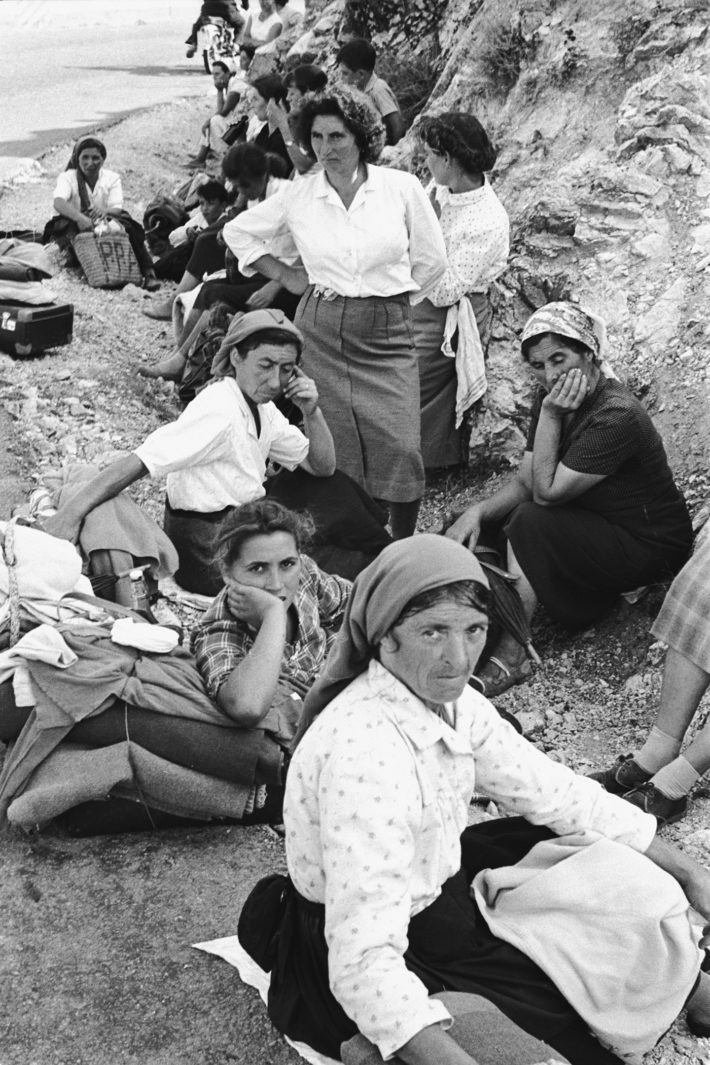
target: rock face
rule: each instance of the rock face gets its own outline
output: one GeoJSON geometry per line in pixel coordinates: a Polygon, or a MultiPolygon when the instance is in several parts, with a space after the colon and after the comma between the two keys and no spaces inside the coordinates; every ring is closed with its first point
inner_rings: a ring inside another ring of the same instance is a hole
{"type": "Polygon", "coordinates": [[[549,299],[570,297],[607,319],[612,365],[648,405],[667,443],[672,464],[685,477],[706,464],[710,433],[707,356],[710,324],[710,36],[704,0],[641,0],[631,8],[617,0],[600,0],[592,6],[569,0],[524,0],[470,4],[451,0],[440,35],[444,50],[442,72],[428,104],[428,112],[461,109],[477,114],[500,149],[492,181],[512,220],[513,248],[509,268],[497,287],[489,389],[473,428],[473,462],[505,465],[518,461],[529,404],[530,382],[518,355],[517,337],[528,313],[549,299]]]}

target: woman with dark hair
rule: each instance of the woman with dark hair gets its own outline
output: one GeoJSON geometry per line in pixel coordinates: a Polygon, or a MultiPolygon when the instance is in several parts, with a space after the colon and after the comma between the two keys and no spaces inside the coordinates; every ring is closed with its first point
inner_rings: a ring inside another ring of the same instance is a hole
{"type": "Polygon", "coordinates": [[[272,74],[255,79],[251,84],[248,97],[252,116],[245,138],[268,152],[281,156],[289,174],[293,166],[281,131],[270,113],[274,107],[286,108],[286,88],[282,79],[277,75],[272,74]]]}
{"type": "Polygon", "coordinates": [[[261,47],[275,40],[282,32],[282,22],[275,9],[274,0],[259,0],[259,12],[255,15],[249,12],[244,30],[242,42],[251,45],[257,53],[261,47]]]}
{"type": "Polygon", "coordinates": [[[310,146],[323,171],[293,183],[270,200],[235,219],[224,237],[245,275],[258,272],[302,296],[296,319],[305,336],[304,361],[316,378],[334,439],[339,467],[389,508],[393,536],[397,538],[413,532],[424,485],[419,426],[419,386],[411,323],[410,301],[423,298],[444,272],[446,264],[444,244],[435,214],[419,182],[410,174],[373,165],[383,145],[382,124],[366,96],[339,86],[307,102],[298,116],[299,142],[310,146]],[[274,240],[291,240],[304,265],[297,268],[272,250],[274,240]]]}
{"type": "Polygon", "coordinates": [[[270,102],[267,111],[269,119],[281,132],[292,163],[298,175],[312,172],[316,161],[310,147],[297,143],[298,114],[307,101],[326,89],[327,75],[322,69],[311,64],[304,64],[297,67],[283,78],[287,93],[286,104],[270,102]]]}
{"type": "Polygon", "coordinates": [[[53,205],[56,214],[45,226],[43,243],[54,242],[73,256],[70,243],[79,232],[93,232],[95,226],[106,221],[115,221],[125,230],[142,274],[144,287],[150,291],[156,291],[160,285],[155,273],[153,261],[146,246],[144,228],[124,209],[121,179],[118,174],[103,167],[108,153],[103,142],[93,135],[80,137],[76,142],[65,171],[59,175],[55,188],[53,205]]]}
{"type": "MultiPolygon", "coordinates": [[[[529,318],[522,332],[522,354],[540,388],[534,405],[524,458],[514,478],[491,497],[469,507],[450,528],[446,535],[474,549],[480,537],[486,538],[502,528],[507,545],[507,569],[517,577],[517,587],[529,620],[539,600],[555,620],[570,627],[582,627],[596,621],[621,593],[673,576],[685,562],[692,544],[692,526],[682,494],[674,482],[661,439],[644,407],[619,381],[604,376],[600,365],[601,325],[573,303],[559,302],[544,306],[529,318]]],[[[504,635],[479,677],[489,698],[528,678],[531,670],[522,647],[509,635],[504,635]]]]}
{"type": "Polygon", "coordinates": [[[244,728],[263,728],[278,734],[285,747],[289,748],[301,718],[302,700],[318,676],[340,623],[352,584],[344,578],[324,573],[302,550],[314,532],[311,520],[269,500],[258,500],[235,509],[223,525],[218,545],[220,566],[225,586],[193,631],[192,649],[209,695],[236,724],[244,728]]]}
{"type": "Polygon", "coordinates": [[[467,682],[485,642],[488,600],[485,576],[475,556],[442,537],[423,534],[387,547],[353,584],[341,628],[324,669],[306,699],[301,736],[289,768],[284,806],[288,876],[274,875],[258,883],[246,902],[239,921],[240,944],[271,977],[267,1009],[277,1029],[337,1059],[342,1042],[361,1032],[384,1057],[415,1065],[474,1065],[476,1049],[469,1054],[448,1033],[450,1013],[434,992],[459,991],[481,996],[527,1032],[544,1040],[575,1065],[618,1065],[621,1055],[642,1054],[656,1043],[686,1004],[695,1022],[710,1020],[709,978],[699,970],[706,938],[691,925],[690,905],[710,915],[710,873],[656,836],[656,820],[544,755],[509,726],[467,682]],[[467,828],[468,805],[475,789],[494,798],[511,815],[467,828]]]}
{"type": "Polygon", "coordinates": [[[290,470],[300,466],[316,477],[330,477],[336,468],[332,438],[322,414],[315,385],[298,367],[303,337],[282,312],[271,309],[234,316],[216,359],[215,380],[199,393],[175,421],[159,427],[128,455],[117,460],[86,484],[45,523],[45,531],[76,543],[84,518],[95,508],[144,476],[167,476],[164,528],[178,552],[180,566],[175,577],[186,590],[214,596],[222,587],[222,578],[214,557],[221,525],[235,507],[265,495],[266,464],[271,460],[290,470]],[[273,402],[283,397],[297,405],[303,416],[303,431],[290,424],[273,402]]]}
{"type": "Polygon", "coordinates": [[[418,134],[426,150],[426,163],[433,178],[428,190],[442,227],[448,258],[449,268],[426,299],[415,307],[413,313],[420,376],[422,419],[422,449],[425,467],[451,466],[467,460],[468,435],[464,430],[466,413],[485,391],[484,357],[490,334],[491,310],[488,294],[489,285],[505,270],[509,247],[509,218],[484,173],[494,166],[496,154],[483,127],[472,114],[453,112],[422,119],[418,134]],[[456,352],[451,343],[458,330],[456,352]]]}

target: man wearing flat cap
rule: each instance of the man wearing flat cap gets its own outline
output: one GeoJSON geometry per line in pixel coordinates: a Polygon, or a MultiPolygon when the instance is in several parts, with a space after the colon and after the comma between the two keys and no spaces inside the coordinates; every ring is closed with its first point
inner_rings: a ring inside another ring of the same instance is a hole
{"type": "Polygon", "coordinates": [[[234,507],[263,497],[267,463],[271,460],[292,471],[298,466],[316,477],[329,477],[335,472],[335,452],[331,434],[320,409],[315,383],[298,368],[303,336],[278,309],[265,309],[235,316],[213,363],[214,381],[197,395],[177,420],[155,430],[131,453],[111,464],[70,498],[44,525],[45,532],[77,542],[83,520],[96,507],[144,476],[168,475],[164,529],[178,551],[181,565],[175,576],[185,589],[212,595],[222,586],[215,560],[215,546],[222,522],[234,507]],[[298,407],[303,415],[303,431],[289,423],[273,402],[282,395],[298,407]]]}

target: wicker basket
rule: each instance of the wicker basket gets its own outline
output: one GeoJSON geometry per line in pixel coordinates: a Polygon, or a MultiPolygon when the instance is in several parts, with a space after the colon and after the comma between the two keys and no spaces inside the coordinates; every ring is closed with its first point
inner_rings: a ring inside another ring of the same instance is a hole
{"type": "Polygon", "coordinates": [[[127,236],[124,232],[99,235],[95,233],[80,233],[73,239],[73,247],[90,287],[111,288],[119,288],[129,283],[140,284],[142,279],[141,272],[127,236]]]}

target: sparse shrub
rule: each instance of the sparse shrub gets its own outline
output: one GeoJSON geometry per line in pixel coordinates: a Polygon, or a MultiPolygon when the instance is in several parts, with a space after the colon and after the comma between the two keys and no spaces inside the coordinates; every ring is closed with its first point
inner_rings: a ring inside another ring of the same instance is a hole
{"type": "Polygon", "coordinates": [[[568,28],[564,34],[564,38],[562,54],[557,64],[552,66],[549,73],[549,78],[552,84],[559,86],[566,84],[586,61],[586,54],[577,42],[574,30],[568,28]]]}
{"type": "Polygon", "coordinates": [[[379,33],[387,33],[389,44],[406,42],[415,47],[424,37],[433,36],[438,39],[438,27],[444,17],[449,0],[348,0],[344,12],[344,21],[359,35],[369,38],[379,33]]]}
{"type": "Polygon", "coordinates": [[[622,62],[624,62],[652,24],[652,18],[648,15],[636,15],[632,14],[614,24],[611,30],[611,37],[622,62]]]}
{"type": "Polygon", "coordinates": [[[403,116],[408,126],[427,103],[438,73],[438,68],[435,55],[431,48],[428,52],[414,53],[408,50],[395,50],[385,49],[378,56],[376,69],[379,76],[383,77],[391,87],[397,99],[403,116]]]}
{"type": "Polygon", "coordinates": [[[480,74],[491,90],[506,92],[518,81],[523,64],[531,59],[537,47],[537,37],[534,33],[528,36],[523,31],[520,19],[509,18],[499,13],[493,13],[482,19],[479,29],[478,47],[475,57],[480,74]]]}

